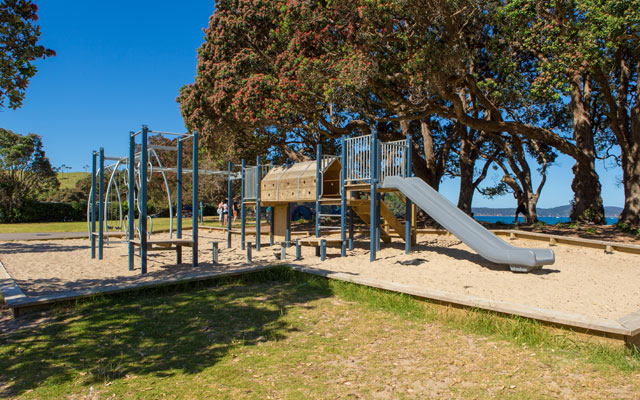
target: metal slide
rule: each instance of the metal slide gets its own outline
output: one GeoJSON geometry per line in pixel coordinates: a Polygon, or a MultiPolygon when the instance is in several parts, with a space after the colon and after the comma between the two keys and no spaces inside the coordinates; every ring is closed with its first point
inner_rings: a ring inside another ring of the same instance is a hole
{"type": "Polygon", "coordinates": [[[385,178],[382,188],[397,189],[446,229],[484,258],[492,262],[500,264],[508,264],[513,272],[527,272],[555,262],[555,257],[553,251],[549,249],[520,248],[512,246],[499,238],[447,200],[444,196],[433,189],[420,178],[404,178],[395,176],[385,178]]]}

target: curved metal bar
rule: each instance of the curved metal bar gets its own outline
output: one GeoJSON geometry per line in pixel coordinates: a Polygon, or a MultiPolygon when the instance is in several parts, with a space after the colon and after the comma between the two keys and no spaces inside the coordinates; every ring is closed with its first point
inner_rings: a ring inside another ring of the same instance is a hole
{"type": "MultiPolygon", "coordinates": [[[[170,238],[173,238],[173,211],[171,193],[165,171],[162,171],[161,174],[163,178],[168,199],[169,208],[170,228],[169,226],[170,232],[170,238]]],[[[161,161],[155,149],[151,149],[151,153],[155,158],[157,162],[159,167],[162,168],[163,166],[161,161]]]]}
{"type": "MultiPolygon", "coordinates": [[[[122,228],[123,211],[121,198],[118,184],[117,183],[117,179],[114,179],[118,170],[121,160],[119,160],[114,166],[108,182],[106,191],[105,196],[106,203],[108,203],[109,195],[111,191],[112,184],[115,188],[118,200],[119,210],[119,216],[120,228],[122,228]]],[[[105,231],[109,230],[108,224],[106,224],[107,220],[107,216],[105,211],[104,219],[105,217],[105,231]]]]}

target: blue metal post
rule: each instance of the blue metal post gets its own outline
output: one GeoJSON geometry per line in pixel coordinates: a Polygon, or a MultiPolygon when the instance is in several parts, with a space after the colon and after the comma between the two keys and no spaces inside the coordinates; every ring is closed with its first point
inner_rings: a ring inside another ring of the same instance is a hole
{"type": "Polygon", "coordinates": [[[129,270],[134,271],[134,255],[135,249],[132,241],[135,239],[135,187],[136,189],[135,180],[135,137],[133,132],[130,132],[129,145],[128,176],[128,232],[129,230],[128,239],[128,252],[129,270]]]}
{"type": "Polygon", "coordinates": [[[376,260],[377,242],[377,227],[378,223],[377,216],[377,151],[377,132],[375,128],[372,131],[370,142],[370,261],[372,262],[376,260]]]}
{"type": "Polygon", "coordinates": [[[346,257],[347,224],[347,202],[346,179],[346,167],[347,163],[346,146],[346,136],[342,136],[341,141],[341,147],[342,151],[341,156],[341,174],[340,178],[341,192],[341,239],[342,243],[341,250],[341,256],[346,257]]]}
{"type": "Polygon", "coordinates": [[[104,148],[100,148],[99,159],[99,168],[100,166],[99,175],[99,216],[98,251],[98,259],[101,260],[103,259],[103,255],[104,235],[103,236],[104,228],[105,205],[104,198],[104,148]]]}
{"type": "Polygon", "coordinates": [[[193,131],[193,155],[192,178],[192,255],[192,266],[197,268],[198,262],[198,224],[197,209],[199,201],[198,197],[199,197],[198,173],[199,169],[198,164],[198,152],[199,148],[198,137],[198,131],[193,131]]]}
{"type": "Polygon", "coordinates": [[[257,184],[256,191],[256,251],[260,251],[260,247],[261,239],[260,241],[261,227],[261,222],[260,224],[261,216],[261,204],[260,200],[261,194],[261,171],[260,156],[257,156],[256,161],[257,161],[256,174],[256,180],[257,184]]]}
{"type": "MultiPolygon", "coordinates": [[[[405,253],[408,254],[411,252],[412,238],[412,203],[410,199],[406,197],[405,224],[405,253]]],[[[407,134],[406,141],[406,164],[405,177],[412,177],[412,138],[410,134],[407,134]]]]}
{"type": "MultiPolygon", "coordinates": [[[[176,187],[177,207],[176,236],[177,240],[182,238],[182,220],[183,198],[182,200],[183,192],[183,143],[182,138],[178,138],[177,141],[177,180],[176,187]]],[[[182,246],[176,246],[176,260],[177,264],[182,264],[182,246]]]]}
{"type": "Polygon", "coordinates": [[[97,193],[96,195],[97,188],[96,184],[97,164],[97,152],[93,151],[92,154],[92,185],[90,214],[91,220],[91,257],[93,260],[96,256],[96,239],[95,235],[96,229],[96,201],[97,193]]]}
{"type": "Polygon", "coordinates": [[[140,169],[140,191],[139,195],[140,213],[139,217],[140,245],[141,273],[144,274],[147,272],[147,187],[148,139],[148,126],[142,125],[141,142],[140,169]]]}
{"type": "Polygon", "coordinates": [[[321,223],[321,218],[320,216],[321,212],[320,197],[322,190],[322,181],[321,177],[322,161],[322,153],[321,144],[318,142],[316,150],[316,195],[315,210],[316,214],[315,223],[315,233],[316,237],[320,237],[321,223]]]}
{"type": "Polygon", "coordinates": [[[288,248],[290,241],[291,243],[291,203],[287,203],[286,214],[287,212],[286,221],[286,228],[285,241],[287,242],[287,246],[288,248]]]}
{"type": "Polygon", "coordinates": [[[270,206],[267,214],[269,221],[270,235],[270,239],[269,243],[272,247],[274,244],[274,206],[270,206]]]}
{"type": "Polygon", "coordinates": [[[232,183],[231,176],[233,168],[233,164],[229,160],[228,165],[228,213],[227,220],[228,224],[227,228],[227,247],[231,249],[231,231],[232,227],[233,209],[232,183]]]}
{"type": "Polygon", "coordinates": [[[245,231],[246,227],[245,202],[245,171],[246,163],[245,159],[242,159],[241,164],[241,206],[240,204],[241,210],[240,209],[241,217],[241,249],[245,251],[245,231]]]}

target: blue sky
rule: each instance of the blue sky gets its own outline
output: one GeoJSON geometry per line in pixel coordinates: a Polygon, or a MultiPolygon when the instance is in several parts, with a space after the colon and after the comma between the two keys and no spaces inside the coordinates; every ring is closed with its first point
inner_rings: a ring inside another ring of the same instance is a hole
{"type": "MultiPolygon", "coordinates": [[[[127,133],[146,123],[152,129],[181,132],[185,129],[176,99],[180,86],[194,81],[196,70],[196,51],[204,39],[203,29],[215,7],[212,0],[191,0],[187,2],[151,1],[123,1],[93,2],[58,0],[54,1],[37,1],[42,32],[41,43],[57,52],[57,56],[38,63],[39,72],[31,82],[23,107],[17,111],[5,109],[0,112],[0,126],[22,134],[33,132],[43,136],[45,150],[55,166],[67,165],[74,171],[81,171],[90,161],[91,151],[102,146],[107,154],[122,155],[127,153],[127,133]]],[[[539,207],[550,207],[568,204],[571,198],[572,159],[562,156],[550,171],[548,181],[539,203],[539,207]]],[[[601,178],[605,205],[622,206],[624,197],[619,183],[621,172],[617,169],[606,170],[600,161],[597,168],[601,178]]],[[[514,201],[511,195],[489,200],[476,193],[473,206],[514,207],[514,201]]],[[[457,202],[458,180],[446,180],[440,190],[453,202],[457,202]]],[[[488,177],[490,183],[498,177],[488,177]]]]}

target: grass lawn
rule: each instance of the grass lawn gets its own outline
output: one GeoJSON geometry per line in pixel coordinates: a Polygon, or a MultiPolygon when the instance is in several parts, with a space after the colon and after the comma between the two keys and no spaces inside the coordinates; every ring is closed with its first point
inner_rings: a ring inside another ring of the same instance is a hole
{"type": "Polygon", "coordinates": [[[122,398],[257,399],[278,398],[297,399],[320,398],[574,398],[634,398],[640,391],[640,357],[630,351],[593,341],[586,341],[568,332],[555,330],[524,319],[500,317],[490,313],[458,310],[425,303],[404,295],[394,294],[351,284],[302,275],[283,268],[218,283],[178,289],[162,289],[93,300],[68,311],[60,308],[47,323],[0,337],[0,391],[5,397],[30,398],[122,398]]]}
{"type": "Polygon", "coordinates": [[[60,183],[60,189],[73,189],[78,181],[86,176],[91,174],[87,172],[58,172],[57,177],[60,183]]]}
{"type": "MultiPolygon", "coordinates": [[[[56,222],[0,224],[0,233],[31,233],[54,232],[85,232],[88,230],[86,221],[75,221],[73,222],[56,222]]],[[[153,230],[158,231],[169,230],[169,218],[153,218],[153,230]]],[[[204,225],[209,226],[220,226],[217,217],[204,217],[204,225]]],[[[183,218],[183,227],[191,227],[191,218],[183,218]]],[[[240,227],[239,219],[234,227],[240,227]]],[[[247,226],[255,226],[255,223],[247,223],[247,226]]],[[[174,217],[174,230],[176,221],[174,217]]]]}

